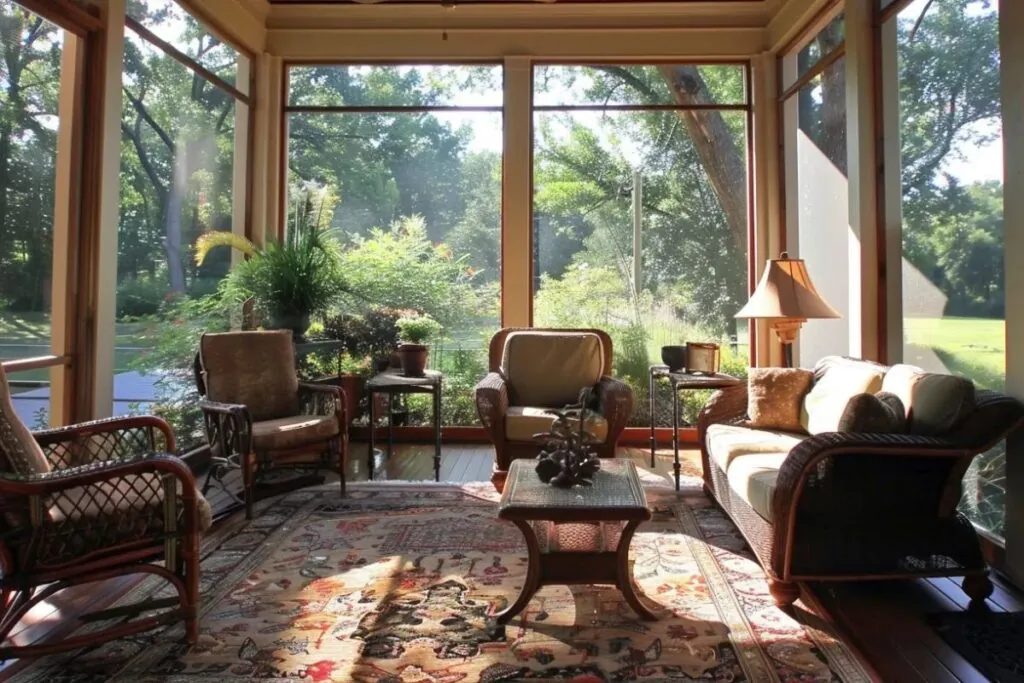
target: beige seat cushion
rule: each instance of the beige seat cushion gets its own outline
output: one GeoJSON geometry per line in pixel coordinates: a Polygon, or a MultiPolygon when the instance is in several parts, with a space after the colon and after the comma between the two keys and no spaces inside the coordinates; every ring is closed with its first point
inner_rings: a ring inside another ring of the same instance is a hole
{"type": "Polygon", "coordinates": [[[802,441],[806,436],[788,432],[756,429],[738,425],[714,424],[709,427],[707,433],[707,444],[710,457],[722,470],[728,473],[732,463],[735,459],[752,454],[787,454],[791,449],[802,441]]]}
{"type": "Polygon", "coordinates": [[[788,453],[753,453],[734,458],[727,472],[727,480],[730,488],[744,500],[764,519],[769,522],[773,522],[772,503],[779,471],[788,453]]]}
{"type": "Polygon", "coordinates": [[[510,332],[505,342],[501,370],[508,383],[511,403],[524,406],[560,407],[577,402],[580,390],[594,385],[600,380],[604,365],[603,352],[600,338],[596,334],[587,332],[529,331],[510,332]]]}
{"type": "Polygon", "coordinates": [[[217,402],[246,405],[254,421],[268,420],[295,415],[299,412],[298,384],[291,330],[275,330],[271,331],[253,331],[204,334],[200,341],[200,358],[208,399],[217,402]]]}
{"type": "Polygon", "coordinates": [[[260,452],[289,449],[337,437],[341,434],[336,416],[294,416],[255,422],[252,427],[253,445],[254,449],[260,452]]]}
{"type": "Polygon", "coordinates": [[[893,365],[886,374],[882,384],[882,390],[894,394],[900,398],[906,411],[909,433],[934,436],[944,434],[953,428],[975,408],[975,388],[973,382],[965,378],[947,374],[929,373],[918,367],[905,364],[893,365]]]}
{"type": "Polygon", "coordinates": [[[857,361],[846,361],[827,364],[812,388],[805,398],[801,418],[802,425],[809,434],[816,434],[838,431],[848,405],[853,398],[860,394],[874,394],[882,389],[884,367],[870,363],[857,361]]]}
{"type": "MultiPolygon", "coordinates": [[[[557,416],[545,412],[548,408],[538,407],[510,406],[505,418],[506,438],[511,441],[528,442],[535,441],[533,435],[549,431],[557,416]]],[[[588,412],[589,416],[584,427],[590,433],[603,442],[607,438],[608,428],[607,421],[600,415],[588,412]]],[[[579,426],[578,419],[569,419],[574,426],[579,426]]]]}
{"type": "Polygon", "coordinates": [[[51,471],[50,465],[43,452],[30,431],[20,419],[14,408],[5,372],[0,364],[0,471],[21,474],[41,474],[51,471]]]}

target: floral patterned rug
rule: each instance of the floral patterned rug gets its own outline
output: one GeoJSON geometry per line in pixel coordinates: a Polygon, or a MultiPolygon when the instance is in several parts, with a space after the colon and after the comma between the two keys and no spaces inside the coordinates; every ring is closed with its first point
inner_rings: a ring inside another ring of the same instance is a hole
{"type": "MultiPolygon", "coordinates": [[[[388,485],[355,483],[344,500],[333,485],[305,490],[264,502],[254,522],[231,517],[204,540],[202,630],[200,643],[190,651],[180,643],[181,625],[70,654],[46,658],[17,673],[12,680],[87,683],[102,681],[226,683],[233,681],[323,681],[444,683],[561,680],[589,683],[611,681],[820,682],[872,680],[858,660],[806,603],[797,603],[797,621],[773,606],[763,574],[734,527],[695,485],[678,494],[662,487],[647,491],[654,519],[640,527],[632,543],[635,578],[650,602],[659,604],[664,615],[658,622],[643,622],[630,611],[612,586],[545,586],[499,638],[488,629],[489,617],[514,600],[526,574],[526,550],[518,529],[495,518],[497,496],[489,485],[388,485]]],[[[161,589],[147,578],[126,599],[161,589]]]]}

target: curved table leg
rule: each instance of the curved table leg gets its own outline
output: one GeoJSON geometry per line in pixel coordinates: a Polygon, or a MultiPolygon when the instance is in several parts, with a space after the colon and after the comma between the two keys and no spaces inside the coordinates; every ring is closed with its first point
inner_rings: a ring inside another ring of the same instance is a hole
{"type": "Polygon", "coordinates": [[[638,594],[630,571],[629,558],[629,549],[632,537],[641,522],[637,520],[630,520],[622,531],[618,547],[617,568],[617,577],[618,587],[630,607],[643,619],[651,621],[657,620],[657,616],[642,602],[638,594]]]}
{"type": "Polygon", "coordinates": [[[516,600],[508,607],[495,615],[496,619],[496,631],[503,631],[504,626],[527,606],[530,600],[539,587],[540,581],[540,555],[539,546],[536,535],[530,523],[522,520],[514,520],[513,522],[523,533],[528,549],[528,566],[527,575],[520,593],[516,600]]]}

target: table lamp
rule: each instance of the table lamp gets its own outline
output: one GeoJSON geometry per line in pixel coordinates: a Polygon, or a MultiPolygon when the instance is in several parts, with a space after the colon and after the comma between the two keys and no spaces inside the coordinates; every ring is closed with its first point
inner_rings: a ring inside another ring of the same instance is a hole
{"type": "Polygon", "coordinates": [[[746,305],[736,314],[735,318],[766,319],[783,344],[784,367],[792,367],[792,345],[803,323],[808,319],[839,318],[839,314],[821,298],[810,279],[803,259],[791,259],[784,251],[778,259],[769,259],[761,279],[746,305]]]}

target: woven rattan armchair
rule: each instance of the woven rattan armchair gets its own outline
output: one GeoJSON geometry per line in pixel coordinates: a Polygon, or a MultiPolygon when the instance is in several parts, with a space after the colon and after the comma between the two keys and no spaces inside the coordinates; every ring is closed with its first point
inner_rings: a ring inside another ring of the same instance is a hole
{"type": "Polygon", "coordinates": [[[505,328],[494,334],[489,345],[489,373],[476,385],[475,394],[478,414],[495,448],[495,460],[492,481],[499,491],[503,489],[509,466],[514,459],[536,457],[542,445],[532,435],[548,431],[555,418],[544,411],[553,408],[562,408],[578,400],[581,389],[594,386],[597,401],[596,414],[588,420],[587,429],[603,440],[594,448],[600,457],[614,457],[617,443],[632,411],[633,393],[628,385],[611,377],[613,347],[611,339],[604,331],[592,329],[505,328]]]}
{"type": "Polygon", "coordinates": [[[964,475],[973,458],[996,445],[1023,422],[1024,408],[1016,399],[990,391],[971,392],[974,396],[952,428],[941,434],[828,432],[812,435],[770,433],[751,457],[772,458],[770,439],[789,439],[795,443],[787,453],[779,453],[781,465],[772,476],[769,502],[758,512],[751,493],[734,480],[711,451],[728,442],[730,430],[745,430],[748,410],[748,388],[745,384],[717,391],[699,415],[697,429],[702,454],[705,489],[736,523],[768,575],[770,591],[777,604],[786,608],[799,597],[798,581],[889,579],[907,577],[964,576],[963,590],[978,604],[993,592],[978,537],[970,521],[958,509],[964,475]]]}
{"type": "Polygon", "coordinates": [[[35,657],[101,643],[184,620],[186,642],[196,644],[198,633],[200,534],[211,525],[211,509],[198,491],[190,468],[172,453],[176,445],[168,424],[156,417],[115,418],[32,433],[18,420],[0,367],[0,628],[0,659],[35,657]],[[55,642],[15,645],[7,639],[12,630],[34,606],[66,588],[131,574],[150,574],[168,581],[176,595],[88,613],[66,615],[86,623],[116,618],[112,626],[69,636],[55,642]]]}
{"type": "Polygon", "coordinates": [[[273,467],[332,468],[339,473],[341,493],[345,492],[345,470],[348,436],[345,393],[341,387],[299,382],[296,370],[291,330],[213,333],[203,335],[193,367],[207,436],[214,457],[214,471],[218,476],[228,469],[240,467],[242,471],[246,517],[252,519],[257,479],[273,467]]]}

